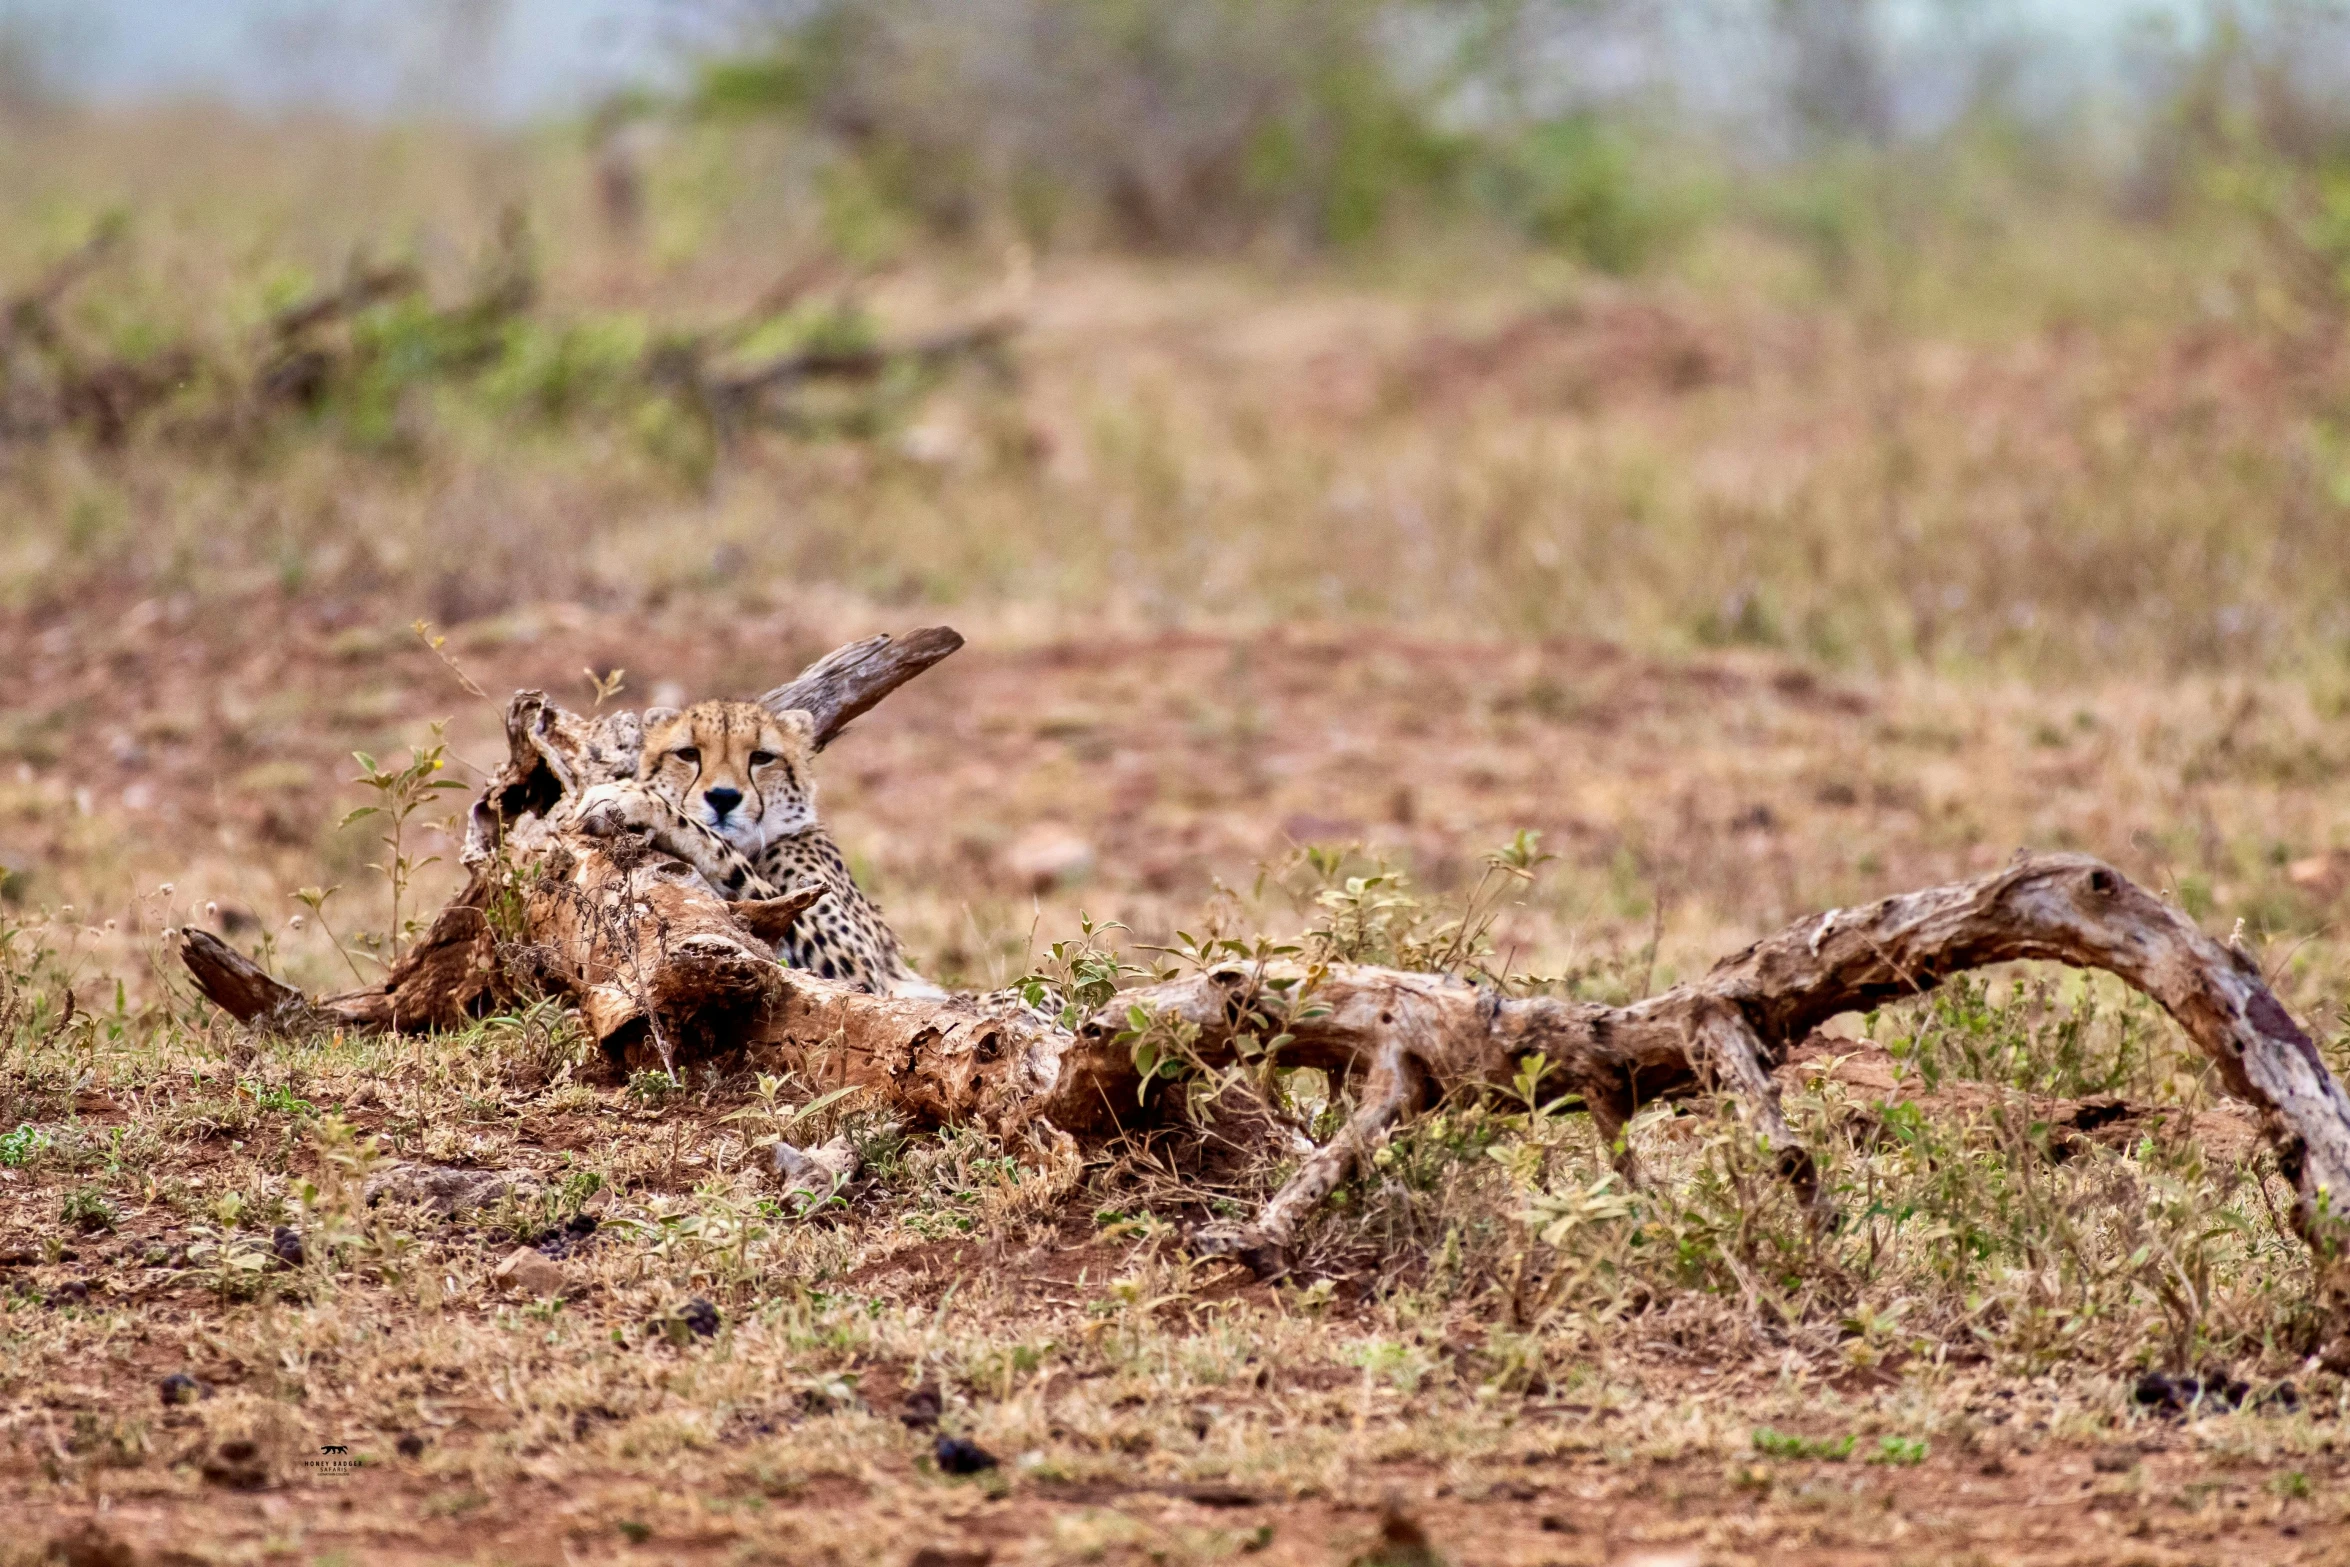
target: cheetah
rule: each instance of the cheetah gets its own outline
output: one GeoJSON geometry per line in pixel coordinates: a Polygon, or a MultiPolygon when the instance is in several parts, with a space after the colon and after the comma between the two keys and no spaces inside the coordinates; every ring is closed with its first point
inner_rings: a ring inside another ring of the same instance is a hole
{"type": "Polygon", "coordinates": [[[817,815],[813,774],[814,720],[804,711],[771,712],[754,702],[711,700],[684,709],[656,708],[646,711],[636,779],[592,786],[579,800],[575,815],[648,830],[656,847],[692,865],[715,890],[732,899],[768,899],[811,884],[823,890],[777,944],[777,957],[786,964],[881,995],[944,996],[911,969],[881,911],[862,890],[817,815]]]}

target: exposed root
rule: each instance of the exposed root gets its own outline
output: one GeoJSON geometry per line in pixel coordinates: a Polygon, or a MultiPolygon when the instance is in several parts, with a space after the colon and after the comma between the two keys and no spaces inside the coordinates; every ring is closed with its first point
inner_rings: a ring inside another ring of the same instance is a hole
{"type": "Polygon", "coordinates": [[[1299,1168],[1266,1205],[1253,1225],[1241,1228],[1207,1227],[1193,1235],[1193,1247],[1200,1255],[1233,1255],[1260,1278],[1275,1278],[1288,1273],[1291,1247],[1303,1222],[1378,1146],[1414,1103],[1422,1083],[1401,1038],[1391,1038],[1380,1044],[1368,1069],[1361,1104],[1334,1136],[1307,1156],[1299,1168]]]}

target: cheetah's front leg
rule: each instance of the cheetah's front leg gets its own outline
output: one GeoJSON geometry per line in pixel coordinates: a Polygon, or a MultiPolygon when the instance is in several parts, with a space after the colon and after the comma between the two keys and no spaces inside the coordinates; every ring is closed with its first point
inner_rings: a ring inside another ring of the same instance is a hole
{"type": "Polygon", "coordinates": [[[618,781],[595,785],[579,795],[568,816],[568,824],[591,836],[606,837],[641,831],[654,849],[689,864],[722,897],[740,900],[774,899],[779,889],[753,872],[745,858],[710,829],[683,816],[672,804],[635,781],[618,781]]]}

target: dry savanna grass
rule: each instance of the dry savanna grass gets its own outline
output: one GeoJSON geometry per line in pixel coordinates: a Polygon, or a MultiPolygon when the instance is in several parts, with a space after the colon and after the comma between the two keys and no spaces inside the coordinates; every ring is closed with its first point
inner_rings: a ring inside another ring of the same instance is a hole
{"type": "MultiPolygon", "coordinates": [[[[1631,1131],[1647,1183],[1624,1190],[1582,1116],[1541,1087],[1420,1116],[1313,1223],[1297,1277],[1271,1286],[1185,1252],[1186,1231],[1262,1199],[1283,1162],[1182,1127],[1089,1154],[898,1125],[795,1061],[615,1081],[550,1007],[439,1039],[265,1038],[207,1011],[163,958],[165,929],[207,924],[309,987],[349,984],[454,886],[447,793],[387,852],[348,753],[396,764],[442,735],[456,779],[499,757],[496,696],[535,684],[581,707],[621,668],[624,701],[758,691],[849,636],[951,620],[971,646],[864,718],[820,763],[827,818],[926,974],[986,989],[1101,947],[1149,963],[1190,939],[1302,938],[1347,955],[1478,963],[1501,984],[1620,999],[1664,986],[1797,914],[1990,868],[2022,846],[2098,852],[2254,952],[2338,1068],[2350,955],[2333,923],[2350,878],[2337,473],[2310,347],[2223,238],[2044,225],[2008,233],[1959,290],[1928,265],[1825,297],[1781,238],[1727,228],[1653,280],[1606,284],[1509,254],[1305,269],[960,251],[846,259],[783,190],[789,145],[680,132],[658,157],[645,233],[601,232],[576,147],[316,125],[295,136],[198,115],[52,123],[0,144],[0,257],[29,277],[120,204],[129,236],[63,311],[85,359],[183,341],[236,365],[270,309],[340,276],[354,244],[417,261],[436,301],[461,299],[512,200],[528,209],[539,294],[497,370],[374,380],[395,344],[317,406],[258,429],[215,424],[198,386],[109,444],[77,431],[0,443],[0,976],[0,1557],[9,1560],[1176,1562],[2333,1561],[2343,1549],[2342,1378],[2311,1363],[2310,1260],[2280,1223],[2286,1186],[2168,1019],[2109,984],[2024,968],[1832,1027],[1781,1078],[1847,1218],[1818,1232],[1710,1105],[1654,1108],[1631,1131]],[[637,390],[549,400],[542,328],[650,340],[735,319],[800,268],[766,343],[855,326],[886,341],[1016,311],[1012,372],[961,364],[814,428],[709,433],[637,390]],[[864,1173],[814,1210],[786,1194],[765,1149],[844,1137],[864,1173]],[[366,1191],[402,1163],[495,1177],[453,1214],[366,1191]]],[[[1347,1088],[1308,1074],[1266,1080],[1277,1113],[1326,1132],[1347,1088]]]]}

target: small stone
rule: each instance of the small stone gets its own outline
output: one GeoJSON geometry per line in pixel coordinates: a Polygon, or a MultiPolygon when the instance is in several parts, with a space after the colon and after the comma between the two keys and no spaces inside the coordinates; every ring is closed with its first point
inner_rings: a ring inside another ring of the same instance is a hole
{"type": "Polygon", "coordinates": [[[49,1542],[45,1554],[48,1561],[62,1567],[135,1567],[138,1555],[130,1544],[109,1532],[95,1520],[87,1520],[74,1532],[55,1537],[49,1542]]]}
{"type": "Polygon", "coordinates": [[[86,1303],[90,1294],[89,1285],[84,1281],[74,1280],[59,1284],[48,1293],[48,1304],[53,1307],[62,1305],[86,1303]]]}
{"type": "Polygon", "coordinates": [[[186,1405],[211,1396],[213,1390],[210,1385],[185,1372],[175,1372],[161,1379],[158,1385],[159,1400],[166,1406],[186,1405]]]}
{"type": "Polygon", "coordinates": [[[559,1261],[566,1260],[591,1242],[598,1227],[598,1220],[590,1215],[579,1213],[562,1225],[549,1228],[535,1236],[530,1243],[532,1247],[546,1257],[559,1261]]]}
{"type": "Polygon", "coordinates": [[[645,1326],[652,1337],[678,1348],[688,1347],[696,1338],[709,1338],[717,1333],[722,1321],[716,1307],[706,1300],[694,1298],[673,1313],[654,1317],[645,1326]]]}
{"type": "Polygon", "coordinates": [[[305,1261],[304,1245],[299,1233],[287,1226],[279,1226],[274,1229],[272,1237],[272,1250],[277,1259],[289,1267],[300,1267],[305,1261]]]}
{"type": "Polygon", "coordinates": [[[2197,1410],[2210,1414],[2237,1408],[2249,1390],[2248,1385],[2232,1377],[2223,1369],[2207,1369],[2201,1377],[2150,1372],[2139,1380],[2132,1394],[2136,1403],[2162,1413],[2179,1414],[2197,1410]]]}
{"type": "Polygon", "coordinates": [[[257,1444],[250,1440],[235,1439],[220,1443],[205,1459],[201,1467],[203,1478],[209,1483],[240,1490],[261,1489],[268,1481],[268,1471],[257,1444]]]}
{"type": "Polygon", "coordinates": [[[992,1548],[984,1545],[962,1546],[933,1546],[920,1547],[908,1560],[907,1567],[988,1567],[993,1555],[992,1548]]]}
{"type": "Polygon", "coordinates": [[[403,1458],[414,1460],[421,1457],[426,1447],[425,1439],[416,1432],[404,1432],[396,1439],[395,1450],[403,1458]]]}
{"type": "Polygon", "coordinates": [[[995,1456],[968,1439],[941,1435],[934,1444],[934,1456],[937,1467],[943,1473],[951,1475],[969,1475],[996,1468],[1000,1462],[995,1456]]]}
{"type": "Polygon", "coordinates": [[[1020,834],[1003,852],[1002,864],[1010,879],[1025,891],[1039,894],[1083,881],[1095,867],[1095,851],[1090,841],[1064,825],[1046,823],[1035,826],[1020,834]]]}
{"type": "Polygon", "coordinates": [[[2251,1391],[2249,1383],[2234,1376],[2226,1367],[2213,1366],[2205,1368],[2201,1385],[2205,1401],[2221,1409],[2232,1410],[2241,1406],[2251,1391]]]}
{"type": "Polygon", "coordinates": [[[2319,855],[2294,860],[2285,868],[2288,881],[2321,903],[2329,903],[2340,896],[2346,885],[2350,885],[2350,851],[2335,849],[2319,855]]]}
{"type": "MultiPolygon", "coordinates": [[[[1391,1502],[1382,1513],[1380,1541],[1374,1550],[1356,1559],[1353,1567],[1443,1567],[1443,1559],[1438,1555],[1422,1525],[1391,1502]]],[[[1697,1558],[1690,1556],[1687,1561],[1694,1567],[1697,1558]]]]}
{"type": "Polygon", "coordinates": [[[510,1197],[527,1198],[542,1190],[534,1175],[522,1170],[471,1170],[403,1162],[389,1163],[368,1179],[362,1191],[363,1202],[372,1207],[384,1202],[422,1207],[444,1218],[458,1218],[479,1208],[491,1206],[510,1197]]]}
{"type": "Polygon", "coordinates": [[[493,1282],[500,1291],[524,1294],[537,1298],[558,1296],[564,1294],[568,1281],[565,1269],[533,1248],[521,1247],[509,1254],[493,1272],[493,1282]]]}
{"type": "Polygon", "coordinates": [[[798,1213],[806,1213],[826,1203],[860,1172],[862,1162],[853,1144],[845,1137],[836,1137],[819,1147],[805,1150],[779,1141],[770,1152],[775,1171],[785,1179],[782,1194],[798,1213]]]}

